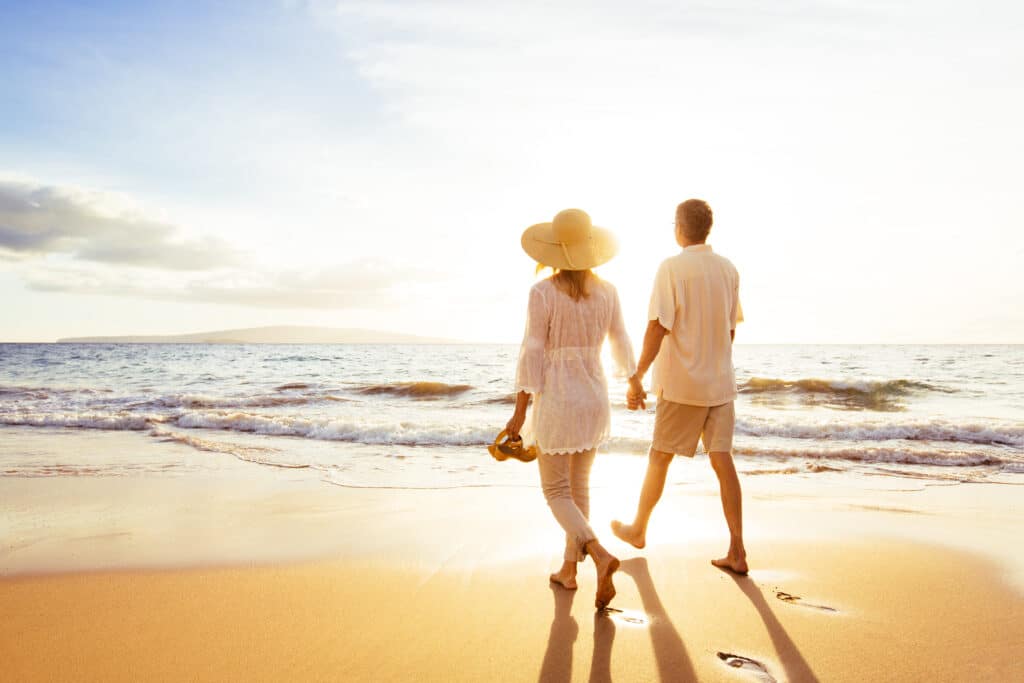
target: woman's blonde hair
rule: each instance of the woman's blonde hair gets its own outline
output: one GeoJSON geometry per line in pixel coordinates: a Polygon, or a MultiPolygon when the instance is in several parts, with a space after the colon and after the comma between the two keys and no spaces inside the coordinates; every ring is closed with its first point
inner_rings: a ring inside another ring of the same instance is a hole
{"type": "MultiPolygon", "coordinates": [[[[590,295],[590,284],[596,276],[590,269],[584,270],[564,270],[552,268],[554,273],[550,278],[557,288],[569,296],[576,302],[590,295]]],[[[538,273],[548,266],[538,264],[537,271],[538,273]]]]}

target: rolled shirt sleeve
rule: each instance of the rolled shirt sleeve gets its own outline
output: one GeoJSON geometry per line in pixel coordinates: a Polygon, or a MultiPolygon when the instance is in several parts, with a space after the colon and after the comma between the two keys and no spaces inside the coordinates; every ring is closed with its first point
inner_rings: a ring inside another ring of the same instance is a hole
{"type": "Polygon", "coordinates": [[[520,352],[516,375],[516,391],[522,391],[532,394],[540,393],[544,385],[544,354],[550,313],[542,292],[534,286],[530,291],[525,332],[520,352]]]}
{"type": "Polygon", "coordinates": [[[667,330],[671,331],[674,325],[676,313],[676,298],[668,262],[663,262],[657,272],[652,291],[649,307],[648,320],[657,320],[667,330]]]}

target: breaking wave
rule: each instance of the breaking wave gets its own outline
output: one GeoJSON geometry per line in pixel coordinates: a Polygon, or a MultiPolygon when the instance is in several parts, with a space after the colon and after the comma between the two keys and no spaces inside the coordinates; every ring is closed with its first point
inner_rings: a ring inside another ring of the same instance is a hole
{"type": "Polygon", "coordinates": [[[770,436],[800,439],[822,439],[856,441],[886,441],[893,440],[930,441],[1002,446],[1024,446],[1024,426],[1003,425],[996,427],[990,424],[976,423],[952,424],[943,420],[887,423],[870,422],[860,423],[781,423],[752,420],[736,420],[736,433],[749,436],[770,436]]]}
{"type": "Polygon", "coordinates": [[[807,449],[766,447],[737,445],[733,451],[737,456],[766,457],[786,459],[797,458],[816,460],[834,461],[838,460],[862,463],[880,463],[914,465],[927,465],[953,467],[991,466],[1001,466],[1007,464],[1003,458],[993,454],[967,450],[921,449],[893,447],[863,447],[831,448],[812,447],[807,449]]]}
{"type": "Polygon", "coordinates": [[[918,391],[947,391],[936,386],[915,380],[902,379],[879,381],[853,381],[814,379],[789,380],[754,377],[740,386],[740,390],[745,393],[757,393],[787,391],[810,393],[859,394],[880,394],[902,396],[918,391]]]}
{"type": "Polygon", "coordinates": [[[160,397],[150,400],[130,404],[126,407],[131,409],[148,408],[182,408],[186,409],[217,408],[238,408],[296,406],[309,405],[321,402],[343,402],[351,400],[330,394],[280,395],[259,395],[246,398],[238,397],[214,397],[202,395],[180,394],[160,397]]]}
{"type": "Polygon", "coordinates": [[[276,436],[286,436],[377,445],[428,446],[472,446],[489,444],[493,440],[496,429],[492,427],[483,428],[454,425],[424,425],[405,422],[372,424],[334,419],[313,419],[279,416],[269,416],[246,413],[228,413],[207,412],[203,413],[185,413],[172,421],[178,427],[228,430],[276,436]]]}
{"type": "Polygon", "coordinates": [[[165,421],[167,418],[155,415],[133,414],[124,413],[120,414],[80,413],[66,414],[15,413],[13,414],[0,414],[0,424],[9,426],[54,427],[125,431],[139,431],[149,429],[153,424],[165,421]]]}
{"type": "Polygon", "coordinates": [[[753,377],[740,385],[739,392],[750,396],[754,400],[771,400],[775,398],[789,396],[806,403],[819,403],[852,409],[860,409],[884,411],[894,411],[903,409],[905,399],[917,393],[937,391],[951,393],[948,389],[916,380],[903,379],[870,381],[827,380],[814,378],[793,380],[753,377]]]}
{"type": "Polygon", "coordinates": [[[362,395],[388,395],[421,399],[430,399],[447,397],[459,395],[472,390],[473,386],[462,384],[448,384],[440,382],[419,381],[415,382],[407,382],[367,385],[356,388],[355,393],[362,395]]]}

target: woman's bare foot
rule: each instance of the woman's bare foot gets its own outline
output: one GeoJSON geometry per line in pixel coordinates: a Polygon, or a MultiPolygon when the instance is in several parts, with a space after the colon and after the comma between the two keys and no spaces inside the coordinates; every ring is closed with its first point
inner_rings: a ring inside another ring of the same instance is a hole
{"type": "Polygon", "coordinates": [[[645,547],[645,534],[635,529],[633,525],[628,525],[614,519],[611,524],[611,528],[615,536],[628,543],[636,548],[641,549],[645,547]]]}
{"type": "Polygon", "coordinates": [[[568,590],[576,590],[578,586],[576,581],[577,567],[576,562],[565,562],[559,571],[550,575],[550,581],[559,585],[568,590]]]}
{"type": "Polygon", "coordinates": [[[595,605],[597,609],[603,609],[608,606],[616,594],[612,578],[614,573],[619,569],[620,561],[615,557],[607,553],[603,561],[594,560],[597,567],[597,589],[595,599],[595,605]]]}
{"type": "Polygon", "coordinates": [[[742,576],[747,575],[749,570],[745,556],[736,556],[728,555],[723,558],[711,560],[711,564],[719,568],[727,570],[742,576]]]}

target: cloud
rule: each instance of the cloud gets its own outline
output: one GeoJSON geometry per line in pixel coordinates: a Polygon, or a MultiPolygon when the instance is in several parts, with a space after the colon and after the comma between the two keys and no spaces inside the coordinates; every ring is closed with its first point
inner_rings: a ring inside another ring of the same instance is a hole
{"type": "Polygon", "coordinates": [[[0,179],[0,248],[27,255],[64,254],[81,261],[139,266],[179,271],[204,271],[239,264],[240,254],[218,239],[181,240],[176,227],[133,212],[108,208],[109,198],[71,188],[0,179]]]}
{"type": "Polygon", "coordinates": [[[304,309],[319,310],[395,308],[408,300],[408,291],[414,287],[419,297],[444,279],[439,273],[406,266],[397,266],[380,262],[361,261],[339,264],[333,268],[310,271],[289,270],[279,271],[246,270],[232,269],[188,278],[172,272],[156,272],[135,267],[110,268],[95,264],[74,263],[38,265],[22,273],[28,288],[39,292],[84,294],[142,298],[163,301],[206,303],[268,309],[304,309]]]}

